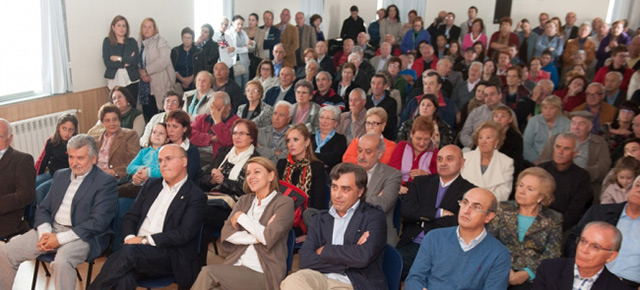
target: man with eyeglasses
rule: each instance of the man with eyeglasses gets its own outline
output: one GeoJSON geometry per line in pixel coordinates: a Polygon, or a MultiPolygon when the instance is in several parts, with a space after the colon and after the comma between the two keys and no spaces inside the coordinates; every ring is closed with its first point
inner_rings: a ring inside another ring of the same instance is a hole
{"type": "Polygon", "coordinates": [[[404,285],[404,290],[441,289],[507,289],[511,263],[511,256],[508,250],[496,239],[487,233],[485,225],[494,218],[498,202],[492,192],[481,188],[474,188],[465,193],[459,202],[460,208],[457,219],[459,226],[435,229],[426,234],[422,241],[414,263],[409,272],[404,285]]]}
{"type": "MultiPolygon", "coordinates": [[[[478,10],[476,6],[472,6],[468,8],[468,20],[466,20],[460,24],[460,30],[461,28],[460,37],[460,43],[464,39],[465,35],[471,31],[472,31],[473,20],[474,21],[477,17],[478,19],[478,10]]],[[[483,26],[483,28],[482,33],[486,33],[486,32],[483,26]]]]}
{"type": "MultiPolygon", "coordinates": [[[[620,231],[622,235],[622,242],[619,246],[619,256],[613,262],[609,262],[606,268],[630,286],[636,288],[640,288],[640,259],[638,259],[640,252],[640,179],[636,178],[631,189],[628,193],[627,202],[615,204],[603,204],[593,206],[573,229],[566,242],[565,256],[572,257],[576,251],[576,241],[580,241],[579,233],[590,224],[596,221],[610,225],[620,231]]],[[[578,252],[581,251],[578,244],[578,252]]]]}
{"type": "Polygon", "coordinates": [[[605,102],[606,94],[605,86],[595,82],[588,85],[585,91],[586,97],[586,102],[576,107],[575,107],[573,111],[589,111],[594,115],[593,122],[591,129],[591,134],[599,134],[601,126],[606,123],[611,123],[616,115],[617,108],[605,102]]]}
{"type": "Polygon", "coordinates": [[[123,246],[109,257],[96,278],[88,289],[92,290],[107,289],[136,289],[139,275],[155,277],[173,276],[180,290],[190,288],[200,269],[200,265],[197,252],[198,241],[205,215],[206,197],[195,183],[187,179],[187,152],[178,145],[168,144],[159,149],[158,158],[162,178],[150,178],[144,185],[138,197],[122,222],[122,230],[125,237],[123,246]]]}
{"type": "Polygon", "coordinates": [[[464,193],[475,187],[460,175],[461,168],[465,165],[461,149],[454,145],[447,145],[439,150],[437,156],[437,164],[438,174],[423,176],[417,176],[413,181],[407,185],[409,191],[401,193],[402,207],[402,215],[405,226],[397,248],[403,258],[403,277],[407,276],[422,242],[426,234],[435,229],[458,225],[457,218],[460,208],[458,201],[462,199],[464,193]]]}
{"type": "MultiPolygon", "coordinates": [[[[447,41],[446,47],[448,47],[450,42],[455,40],[456,41],[460,40],[461,28],[454,24],[455,20],[455,14],[452,12],[448,12],[444,20],[445,25],[439,26],[438,29],[438,35],[444,35],[447,41]]],[[[432,40],[435,41],[435,38],[432,40]]]]}
{"type": "Polygon", "coordinates": [[[233,124],[239,117],[232,113],[230,97],[226,92],[216,92],[213,97],[210,103],[210,114],[203,114],[196,116],[195,120],[191,123],[192,130],[190,142],[197,146],[200,152],[201,166],[206,168],[210,164],[220,148],[233,145],[231,133],[233,124]]]}
{"type": "Polygon", "coordinates": [[[608,289],[624,290],[632,289],[607,269],[619,254],[623,237],[619,229],[612,225],[604,222],[591,222],[585,226],[580,236],[577,240],[577,250],[574,257],[568,258],[559,258],[543,260],[538,268],[532,289],[536,290],[575,289],[589,289],[593,290],[608,289]]]}
{"type": "Polygon", "coordinates": [[[175,110],[182,108],[183,104],[182,95],[174,91],[169,91],[166,95],[164,99],[164,112],[159,113],[153,116],[150,120],[145,127],[144,132],[140,139],[140,147],[147,147],[149,144],[149,139],[155,125],[159,123],[165,123],[167,114],[175,110]]]}

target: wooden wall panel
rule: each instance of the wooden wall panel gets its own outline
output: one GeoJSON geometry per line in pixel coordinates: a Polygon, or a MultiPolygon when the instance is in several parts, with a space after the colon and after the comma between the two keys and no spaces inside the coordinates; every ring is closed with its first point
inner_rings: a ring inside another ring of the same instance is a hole
{"type": "Polygon", "coordinates": [[[78,92],[47,97],[1,106],[0,107],[0,117],[4,118],[11,122],[21,120],[71,109],[79,109],[77,115],[80,129],[79,132],[85,133],[97,122],[97,113],[101,105],[108,102],[108,91],[107,87],[102,87],[94,89],[78,92]]]}

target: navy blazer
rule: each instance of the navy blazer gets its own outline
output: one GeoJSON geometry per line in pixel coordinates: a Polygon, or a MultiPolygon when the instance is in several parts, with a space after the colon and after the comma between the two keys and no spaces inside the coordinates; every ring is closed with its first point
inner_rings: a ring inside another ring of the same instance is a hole
{"type": "MultiPolygon", "coordinates": [[[[79,186],[72,201],[71,212],[72,230],[84,241],[90,244],[88,260],[98,257],[109,245],[111,231],[110,225],[116,214],[118,194],[117,187],[117,181],[112,177],[94,165],[92,169],[79,186]]],[[[66,168],[55,172],[50,190],[43,201],[37,208],[34,227],[37,228],[40,224],[48,223],[53,226],[55,216],[60,207],[71,181],[72,169],[66,168]]]]}
{"type": "MultiPolygon", "coordinates": [[[[198,234],[203,227],[206,203],[206,196],[189,178],[182,186],[167,210],[162,232],[152,235],[156,246],[167,250],[175,279],[180,289],[189,289],[194,282],[200,270],[197,247],[199,238],[198,234]]],[[[130,209],[123,218],[122,225],[123,236],[137,235],[143,222],[150,208],[163,188],[162,178],[150,178],[143,186],[138,197],[130,209]]]]}
{"type": "Polygon", "coordinates": [[[401,212],[405,225],[404,230],[397,247],[401,247],[410,243],[423,231],[427,233],[431,230],[438,228],[454,226],[458,225],[457,216],[460,208],[458,202],[466,192],[476,186],[472,184],[460,175],[456,179],[448,188],[441,201],[439,207],[453,212],[454,216],[435,218],[437,210],[435,206],[440,179],[439,175],[435,174],[426,176],[418,176],[410,183],[408,183],[408,193],[404,195],[400,195],[402,202],[401,212]]]}
{"type": "MultiPolygon", "coordinates": [[[[538,269],[533,284],[532,290],[551,290],[572,289],[574,278],[574,268],[575,260],[572,258],[558,258],[552,259],[543,260],[538,269]]],[[[623,290],[630,290],[632,289],[605,268],[604,268],[597,280],[593,284],[591,290],[606,290],[610,289],[623,290]]]]}
{"type": "Polygon", "coordinates": [[[573,228],[566,241],[564,255],[566,257],[575,257],[575,254],[577,246],[576,241],[584,228],[589,222],[596,221],[603,221],[612,225],[616,226],[627,202],[616,204],[605,204],[595,205],[591,207],[573,228]]]}
{"type": "MultiPolygon", "coordinates": [[[[281,90],[280,86],[275,86],[266,91],[263,101],[267,104],[273,107],[275,107],[276,100],[281,91],[281,90]]],[[[283,100],[295,105],[296,101],[294,89],[293,85],[291,87],[285,95],[283,100]]]]}
{"type": "Polygon", "coordinates": [[[386,279],[382,269],[383,255],[387,237],[387,226],[384,212],[379,208],[362,201],[355,211],[345,231],[343,245],[332,245],[334,218],[325,210],[321,211],[315,216],[307,234],[306,240],[299,252],[300,256],[300,269],[308,268],[324,273],[346,273],[350,280],[355,290],[366,289],[388,289],[386,279]],[[358,240],[367,231],[371,234],[363,245],[357,245],[358,240]],[[324,245],[321,255],[316,255],[316,250],[324,245]]]}

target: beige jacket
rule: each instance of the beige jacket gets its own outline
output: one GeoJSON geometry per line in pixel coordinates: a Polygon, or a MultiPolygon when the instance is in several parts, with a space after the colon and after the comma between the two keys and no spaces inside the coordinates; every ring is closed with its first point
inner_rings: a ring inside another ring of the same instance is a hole
{"type": "Polygon", "coordinates": [[[146,62],[146,70],[151,80],[151,93],[155,98],[158,110],[163,110],[163,98],[167,92],[173,89],[173,85],[175,82],[175,72],[170,57],[171,48],[166,40],[157,34],[149,38],[138,42],[140,47],[144,44],[144,55],[146,62]]]}
{"type": "MultiPolygon", "coordinates": [[[[265,36],[265,31],[259,28],[256,28],[253,41],[255,42],[255,46],[253,48],[249,48],[249,53],[254,53],[257,57],[266,59],[270,56],[267,55],[266,57],[262,55],[264,50],[264,45],[263,47],[265,36]]],[[[247,34],[248,36],[249,32],[249,27],[242,28],[247,34]]]]}

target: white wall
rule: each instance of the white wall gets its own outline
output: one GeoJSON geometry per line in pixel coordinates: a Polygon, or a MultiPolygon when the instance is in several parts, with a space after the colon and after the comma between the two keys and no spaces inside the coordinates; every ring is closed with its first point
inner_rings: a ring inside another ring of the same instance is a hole
{"type": "MultiPolygon", "coordinates": [[[[72,77],[74,92],[105,86],[107,82],[103,79],[104,67],[101,56],[101,45],[108,32],[110,22],[115,15],[120,14],[128,18],[131,28],[131,35],[137,39],[141,21],[147,17],[153,17],[158,24],[161,35],[173,46],[180,44],[180,30],[187,26],[192,27],[194,22],[193,0],[138,0],[132,1],[120,0],[102,1],[66,0],[67,25],[71,58],[72,77]]],[[[538,14],[543,11],[548,11],[553,16],[558,16],[563,19],[567,11],[575,11],[578,16],[578,23],[589,21],[596,16],[605,18],[610,0],[566,0],[562,1],[546,0],[513,0],[512,17],[516,21],[526,17],[536,25],[538,14]]],[[[360,1],[324,0],[324,25],[325,35],[331,39],[338,36],[343,20],[350,16],[349,7],[354,4],[358,5],[360,14],[367,24],[374,19],[378,1],[374,0],[360,1]]],[[[467,8],[472,5],[479,7],[479,14],[486,22],[488,35],[499,28],[491,22],[496,0],[427,0],[427,7],[424,14],[427,23],[430,23],[440,10],[452,11],[457,14],[456,25],[466,18],[467,8]]],[[[235,0],[234,13],[245,16],[252,12],[258,13],[261,19],[265,10],[273,11],[275,15],[275,23],[279,22],[280,11],[284,8],[289,8],[293,14],[301,9],[300,0],[235,0]]],[[[406,12],[401,11],[402,18],[406,21],[406,12]]]]}
{"type": "Polygon", "coordinates": [[[114,16],[120,14],[127,18],[130,26],[130,36],[137,40],[142,20],[147,17],[155,18],[161,36],[165,38],[172,47],[181,44],[180,32],[185,26],[193,27],[193,0],[166,1],[140,0],[131,1],[123,0],[97,1],[75,0],[66,0],[66,10],[73,88],[74,92],[106,86],[106,82],[103,77],[105,68],[102,58],[102,44],[109,31],[109,26],[114,16]]]}
{"type": "MultiPolygon", "coordinates": [[[[536,26],[538,25],[538,13],[545,11],[561,18],[563,23],[566,13],[570,11],[576,12],[578,17],[577,24],[586,21],[590,21],[595,17],[605,18],[610,0],[513,0],[511,17],[514,19],[514,23],[526,17],[536,26]]],[[[479,8],[479,16],[484,20],[488,35],[498,30],[498,25],[492,22],[496,0],[418,0],[427,1],[426,10],[423,14],[427,25],[431,23],[438,12],[442,10],[455,12],[456,16],[456,26],[467,18],[467,8],[473,5],[479,8]]],[[[359,14],[365,21],[367,25],[375,18],[378,1],[372,0],[362,1],[324,0],[325,6],[323,20],[325,35],[331,38],[338,37],[342,23],[350,14],[349,10],[350,6],[356,4],[359,8],[359,14]]],[[[282,8],[289,8],[294,13],[300,9],[300,2],[293,0],[278,0],[266,1],[244,0],[235,0],[235,14],[245,15],[258,11],[260,16],[265,9],[271,9],[276,15],[276,22],[279,22],[279,13],[282,8]]],[[[406,21],[408,11],[400,11],[402,20],[406,21]]]]}

